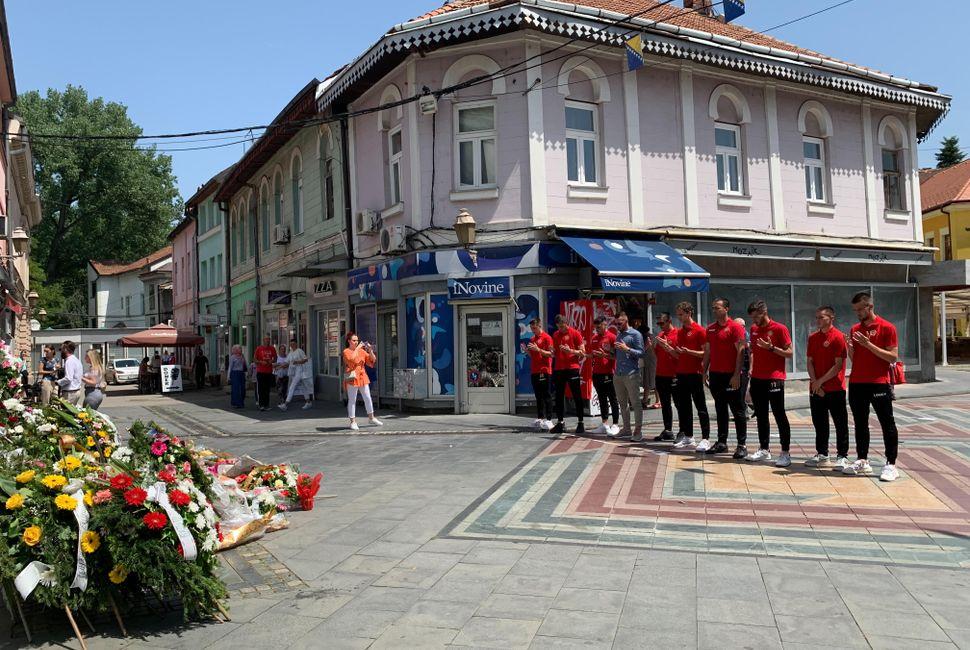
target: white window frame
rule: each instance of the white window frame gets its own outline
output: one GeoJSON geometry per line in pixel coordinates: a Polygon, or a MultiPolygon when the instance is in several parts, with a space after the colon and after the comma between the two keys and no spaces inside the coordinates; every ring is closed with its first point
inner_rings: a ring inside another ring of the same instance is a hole
{"type": "Polygon", "coordinates": [[[577,164],[578,180],[569,180],[568,157],[567,153],[567,182],[571,185],[595,187],[603,186],[603,169],[600,140],[599,105],[585,102],[572,101],[566,100],[564,104],[564,117],[566,108],[572,108],[591,112],[593,116],[593,129],[592,134],[587,131],[573,130],[566,127],[565,134],[568,152],[568,141],[572,139],[577,141],[577,164]],[[594,179],[591,181],[586,178],[585,161],[585,141],[593,141],[596,170],[594,170],[594,179]]]}
{"type": "Polygon", "coordinates": [[[403,138],[402,127],[399,125],[388,130],[387,135],[387,146],[388,160],[387,167],[390,204],[392,206],[402,202],[402,180],[401,162],[403,158],[403,138]],[[400,134],[401,147],[397,153],[393,153],[393,137],[400,134]],[[395,177],[397,181],[395,185],[395,177]]]}
{"type": "Polygon", "coordinates": [[[811,203],[825,204],[829,202],[827,162],[826,160],[825,139],[809,136],[803,136],[803,150],[804,164],[806,176],[806,200],[811,203]],[[804,156],[804,144],[813,144],[818,145],[820,154],[820,159],[811,159],[804,156]],[[821,187],[816,189],[815,184],[815,174],[810,172],[815,169],[821,169],[820,177],[821,187]],[[817,198],[815,190],[821,189],[821,198],[817,198]]]}
{"type": "Polygon", "coordinates": [[[454,135],[453,159],[454,175],[454,186],[457,191],[497,188],[497,177],[494,182],[483,183],[481,164],[483,142],[489,140],[494,142],[493,172],[497,176],[498,155],[497,138],[498,125],[497,106],[494,100],[479,101],[456,104],[453,111],[454,135]],[[459,117],[462,110],[488,107],[492,109],[493,117],[493,129],[466,133],[459,133],[459,117]],[[464,142],[473,142],[473,168],[474,184],[461,184],[460,146],[464,142]]]}
{"type": "Polygon", "coordinates": [[[880,152],[880,167],[882,172],[883,182],[883,189],[884,209],[893,212],[904,212],[907,210],[905,174],[904,173],[905,165],[904,150],[900,148],[895,149],[883,147],[880,152]],[[898,194],[900,202],[898,206],[890,205],[888,200],[887,185],[887,179],[892,176],[896,177],[899,190],[898,194]],[[887,152],[891,153],[895,156],[897,170],[893,172],[887,172],[885,168],[884,157],[887,152]]]}
{"type": "Polygon", "coordinates": [[[743,149],[743,143],[741,137],[741,127],[738,125],[720,122],[715,122],[715,176],[717,158],[724,157],[724,173],[725,188],[718,187],[718,194],[737,196],[745,196],[745,175],[743,149]],[[716,133],[717,129],[729,130],[735,133],[737,146],[733,148],[716,145],[716,133]],[[731,156],[737,157],[738,181],[738,190],[730,190],[730,168],[728,161],[731,156]]]}

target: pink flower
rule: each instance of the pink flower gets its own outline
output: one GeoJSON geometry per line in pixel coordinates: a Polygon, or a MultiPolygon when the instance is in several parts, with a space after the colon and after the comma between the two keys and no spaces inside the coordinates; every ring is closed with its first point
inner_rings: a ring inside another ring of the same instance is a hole
{"type": "Polygon", "coordinates": [[[11,364],[9,360],[4,360],[1,365],[2,365],[3,368],[8,368],[12,365],[11,364]]]}
{"type": "Polygon", "coordinates": [[[7,386],[10,388],[17,388],[19,384],[19,383],[16,379],[12,379],[8,382],[7,386]]]}
{"type": "Polygon", "coordinates": [[[161,456],[167,451],[168,447],[165,442],[159,441],[155,441],[151,446],[150,450],[153,455],[157,456],[161,456]]]}
{"type": "Polygon", "coordinates": [[[184,461],[182,465],[182,472],[185,474],[190,474],[191,472],[191,465],[188,461],[184,461]]]}
{"type": "Polygon", "coordinates": [[[92,499],[95,504],[102,504],[107,502],[112,499],[112,494],[110,490],[104,489],[96,492],[92,499]]]}

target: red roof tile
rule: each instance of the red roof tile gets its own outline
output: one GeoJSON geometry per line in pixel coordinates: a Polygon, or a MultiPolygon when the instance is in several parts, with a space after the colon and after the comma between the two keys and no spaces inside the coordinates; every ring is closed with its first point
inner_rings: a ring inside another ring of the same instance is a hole
{"type": "Polygon", "coordinates": [[[970,201],[970,159],[942,170],[938,170],[931,174],[925,174],[921,172],[921,202],[922,212],[925,213],[955,202],[970,201]]]}
{"type": "Polygon", "coordinates": [[[139,270],[164,258],[173,254],[173,247],[169,245],[144,257],[129,263],[118,262],[110,260],[104,261],[99,261],[91,260],[90,264],[100,276],[112,276],[121,274],[132,271],[139,270]]]}

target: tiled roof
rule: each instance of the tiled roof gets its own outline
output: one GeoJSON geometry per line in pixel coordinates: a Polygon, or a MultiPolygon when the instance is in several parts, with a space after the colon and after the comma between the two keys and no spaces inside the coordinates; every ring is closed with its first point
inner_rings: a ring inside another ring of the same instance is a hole
{"type": "Polygon", "coordinates": [[[925,174],[921,171],[921,202],[922,212],[925,213],[955,202],[970,201],[970,158],[951,167],[940,170],[936,170],[931,174],[925,174]]]}
{"type": "MultiPolygon", "coordinates": [[[[850,65],[854,64],[812,51],[735,24],[725,23],[720,20],[696,12],[686,13],[682,2],[674,2],[661,6],[657,0],[582,0],[572,4],[613,12],[627,16],[636,15],[642,19],[655,21],[723,36],[745,42],[789,52],[831,60],[850,65]]],[[[500,6],[514,3],[514,0],[452,0],[439,7],[412,20],[420,20],[437,17],[456,11],[483,5],[500,6]]]]}
{"type": "Polygon", "coordinates": [[[114,276],[133,271],[139,270],[160,260],[171,256],[173,251],[173,246],[169,245],[144,257],[129,263],[124,263],[110,260],[106,261],[99,261],[91,260],[90,263],[99,276],[114,276]]]}

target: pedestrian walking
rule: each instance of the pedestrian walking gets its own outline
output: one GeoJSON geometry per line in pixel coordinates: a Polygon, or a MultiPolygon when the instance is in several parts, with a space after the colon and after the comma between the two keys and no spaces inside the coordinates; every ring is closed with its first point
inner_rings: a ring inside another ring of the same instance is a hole
{"type": "Polygon", "coordinates": [[[769,408],[775,420],[779,433],[781,452],[775,463],[779,468],[791,466],[790,449],[791,430],[785,407],[786,360],[793,356],[790,334],[786,326],[769,318],[766,303],[759,299],[748,306],[748,313],[752,320],[751,330],[752,362],[750,388],[757,424],[760,450],[746,457],[750,461],[770,461],[770,422],[768,418],[769,408]]]}
{"type": "Polygon", "coordinates": [[[533,318],[529,324],[533,336],[527,346],[530,362],[530,372],[533,390],[536,399],[537,417],[533,424],[534,428],[547,431],[553,428],[552,417],[552,397],[551,388],[552,366],[554,353],[553,348],[554,344],[551,336],[543,330],[540,318],[533,318]]]}
{"type": "Polygon", "coordinates": [[[581,435],[585,433],[583,422],[585,406],[582,391],[582,382],[580,372],[580,361],[585,355],[585,344],[582,334],[574,328],[569,326],[564,316],[560,314],[555,317],[556,330],[552,335],[554,346],[554,368],[553,375],[555,388],[556,402],[555,406],[557,419],[556,425],[551,429],[552,433],[560,434],[565,432],[564,418],[565,414],[565,394],[568,386],[573,398],[577,416],[576,435],[581,435]]]}
{"type": "Polygon", "coordinates": [[[836,315],[832,306],[821,306],[816,311],[816,322],[819,328],[809,336],[807,344],[807,367],[809,378],[810,411],[815,432],[815,444],[816,454],[804,463],[810,467],[828,467],[832,465],[829,455],[830,417],[835,426],[837,456],[834,467],[840,471],[849,465],[848,456],[849,438],[845,383],[845,370],[847,354],[847,343],[843,334],[834,325],[836,315]]]}
{"type": "MultiPolygon", "coordinates": [[[[285,411],[295,396],[302,396],[305,401],[301,409],[306,410],[312,408],[314,389],[310,363],[306,354],[298,345],[296,338],[289,341],[289,351],[286,358],[286,364],[288,379],[288,390],[286,400],[278,405],[279,409],[285,411]]],[[[274,359],[276,354],[274,349],[273,353],[274,359]]]]}
{"type": "Polygon", "coordinates": [[[153,392],[160,392],[161,388],[161,371],[162,359],[157,350],[156,350],[150,364],[150,369],[151,391],[153,392]]]}
{"type": "Polygon", "coordinates": [[[883,434],[886,462],[880,476],[882,481],[895,481],[898,477],[896,463],[898,451],[898,432],[894,417],[892,404],[893,398],[890,382],[891,365],[898,361],[898,339],[896,327],[891,323],[876,315],[871,295],[866,292],[860,292],[853,297],[852,306],[859,320],[851,329],[847,353],[852,361],[848,399],[854,422],[858,459],[842,470],[845,475],[867,475],[873,473],[868,460],[870,438],[869,416],[871,407],[875,412],[883,434]]]}
{"type": "Polygon", "coordinates": [[[270,407],[270,396],[275,380],[274,367],[277,360],[277,350],[271,343],[271,339],[268,335],[263,337],[262,342],[254,351],[253,364],[255,371],[255,380],[257,405],[260,411],[268,411],[270,407]]]}
{"type": "Polygon", "coordinates": [[[247,363],[244,357],[241,346],[237,344],[232,346],[227,366],[231,393],[231,404],[233,408],[241,409],[245,407],[246,379],[247,367],[247,363]]]}
{"type": "Polygon", "coordinates": [[[278,399],[278,403],[283,403],[286,399],[288,391],[288,378],[286,362],[287,348],[283,345],[279,345],[277,352],[276,362],[274,366],[274,372],[276,379],[276,387],[278,399]]]}
{"type": "Polygon", "coordinates": [[[82,406],[84,395],[82,389],[83,383],[82,379],[84,371],[81,363],[74,354],[77,346],[69,340],[63,343],[61,347],[62,364],[65,376],[57,382],[62,391],[61,397],[69,403],[78,407],[82,406]]]}
{"type": "Polygon", "coordinates": [[[693,320],[694,306],[686,301],[677,304],[676,314],[681,326],[677,334],[677,345],[674,349],[674,355],[677,360],[677,389],[675,395],[679,420],[680,440],[675,442],[674,447],[680,449],[696,448],[697,444],[694,438],[694,410],[696,410],[703,440],[710,440],[710,420],[706,404],[703,379],[703,362],[707,330],[693,320]]]}
{"type": "Polygon", "coordinates": [[[82,375],[82,382],[84,386],[84,395],[83,406],[98,410],[104,399],[105,373],[100,354],[97,350],[89,349],[85,356],[88,366],[88,370],[82,375]]]}
{"type": "Polygon", "coordinates": [[[616,366],[614,380],[619,408],[623,422],[622,429],[614,435],[619,438],[631,437],[631,442],[643,442],[642,430],[643,414],[640,392],[641,381],[640,368],[640,361],[643,355],[644,345],[641,333],[629,325],[628,315],[621,311],[616,320],[617,331],[615,347],[616,366]],[[634,427],[631,433],[630,422],[630,409],[634,411],[634,427]]]}
{"type": "Polygon", "coordinates": [[[49,405],[52,396],[54,392],[58,365],[55,356],[55,351],[53,347],[45,345],[43,348],[43,356],[38,367],[38,372],[40,387],[40,399],[43,406],[49,405]]]}
{"type": "Polygon", "coordinates": [[[204,388],[205,384],[205,379],[207,375],[209,366],[209,362],[206,356],[203,352],[202,348],[197,348],[196,354],[193,360],[192,369],[196,388],[199,389],[204,388]]]}
{"type": "Polygon", "coordinates": [[[707,439],[698,445],[697,451],[716,454],[727,451],[729,416],[733,418],[737,441],[737,445],[733,455],[736,460],[746,458],[747,415],[744,397],[747,390],[748,377],[744,370],[745,333],[742,327],[729,317],[730,301],[725,298],[718,298],[712,302],[713,323],[707,327],[704,369],[714,402],[717,426],[717,440],[713,447],[707,439]]]}
{"type": "MultiPolygon", "coordinates": [[[[660,312],[656,322],[660,331],[649,341],[656,358],[656,388],[660,404],[663,426],[663,431],[655,437],[653,441],[675,441],[673,430],[673,410],[674,396],[676,392],[676,373],[677,361],[675,350],[677,346],[677,330],[672,326],[670,314],[666,312],[660,312]]],[[[681,436],[676,437],[678,441],[681,436]]]]}
{"type": "Polygon", "coordinates": [[[358,431],[359,427],[356,421],[356,405],[358,393],[362,398],[369,421],[372,426],[382,426],[382,422],[376,417],[369,388],[370,380],[365,368],[372,367],[376,364],[377,358],[370,343],[362,343],[356,333],[350,332],[347,336],[347,348],[343,351],[344,371],[344,382],[348,397],[348,413],[351,430],[358,431]]]}
{"type": "Polygon", "coordinates": [[[619,433],[619,410],[617,396],[614,383],[614,376],[616,368],[615,345],[618,337],[607,329],[606,318],[599,316],[594,319],[594,331],[591,337],[587,355],[592,365],[592,379],[599,403],[601,424],[590,433],[615,435],[619,433]],[[608,422],[612,411],[612,425],[608,422]]]}

